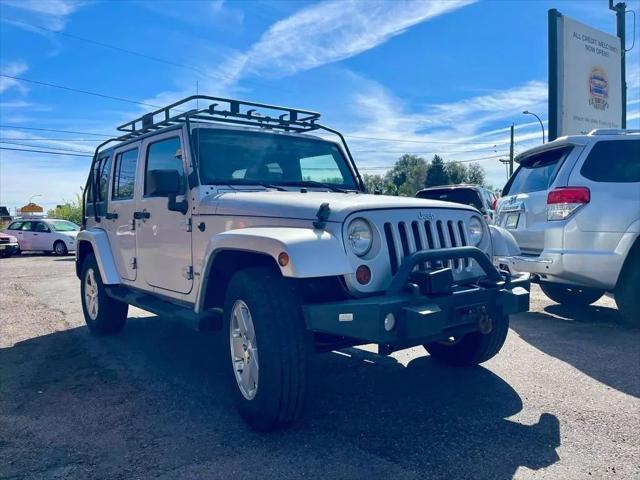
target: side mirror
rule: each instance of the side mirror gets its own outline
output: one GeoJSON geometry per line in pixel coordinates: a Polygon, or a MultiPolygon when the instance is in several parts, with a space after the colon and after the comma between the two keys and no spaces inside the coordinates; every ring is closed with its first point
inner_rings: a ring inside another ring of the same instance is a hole
{"type": "Polygon", "coordinates": [[[176,199],[177,195],[181,194],[181,175],[176,169],[159,169],[155,170],[150,170],[147,175],[147,195],[158,197],[168,197],[167,209],[171,211],[177,211],[185,215],[188,210],[188,204],[186,200],[178,201],[176,199]]]}
{"type": "Polygon", "coordinates": [[[180,193],[181,182],[179,173],[177,170],[165,169],[159,169],[157,170],[150,170],[147,175],[147,195],[151,196],[162,197],[172,194],[176,195],[180,193]]]}

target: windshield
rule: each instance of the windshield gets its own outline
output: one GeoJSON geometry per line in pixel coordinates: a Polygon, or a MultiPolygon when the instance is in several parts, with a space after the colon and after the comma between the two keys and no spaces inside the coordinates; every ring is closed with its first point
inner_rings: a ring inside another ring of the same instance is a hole
{"type": "Polygon", "coordinates": [[[47,223],[56,231],[61,232],[66,232],[79,231],[80,227],[74,223],[64,220],[52,220],[47,223]]]}
{"type": "Polygon", "coordinates": [[[573,147],[571,146],[546,151],[522,158],[519,167],[507,183],[503,191],[502,195],[515,195],[521,193],[529,193],[539,191],[547,190],[553,181],[558,170],[573,147]]]}
{"type": "Polygon", "coordinates": [[[482,202],[479,195],[475,190],[467,188],[460,188],[456,189],[447,189],[427,190],[418,192],[417,196],[420,198],[438,200],[452,202],[461,204],[470,205],[480,210],[483,208],[482,202]]]}
{"type": "Polygon", "coordinates": [[[205,128],[197,128],[192,131],[202,184],[246,184],[299,185],[308,182],[319,182],[346,189],[357,189],[353,175],[344,157],[336,145],[321,140],[260,132],[237,131],[205,128]]]}

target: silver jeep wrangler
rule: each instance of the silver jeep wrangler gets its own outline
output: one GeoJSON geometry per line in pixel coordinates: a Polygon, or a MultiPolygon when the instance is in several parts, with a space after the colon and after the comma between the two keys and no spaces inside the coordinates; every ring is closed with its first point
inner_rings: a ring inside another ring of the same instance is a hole
{"type": "Polygon", "coordinates": [[[309,353],[375,343],[381,355],[421,344],[437,359],[456,365],[478,364],[496,355],[507,336],[509,315],[529,309],[528,275],[515,276],[496,270],[492,257],[520,254],[509,232],[488,226],[476,208],[446,202],[365,194],[365,188],[342,134],[322,125],[316,112],[206,96],[192,96],[118,127],[123,134],[102,144],[96,150],[86,186],[84,201],[84,228],[77,237],[76,262],[85,319],[92,334],[115,334],[124,328],[129,304],[160,315],[196,321],[202,330],[223,330],[228,343],[229,379],[240,414],[257,430],[268,430],[298,419],[305,403],[309,353]],[[311,131],[339,137],[340,143],[311,135],[311,131]],[[195,102],[207,107],[186,109],[195,102]]]}

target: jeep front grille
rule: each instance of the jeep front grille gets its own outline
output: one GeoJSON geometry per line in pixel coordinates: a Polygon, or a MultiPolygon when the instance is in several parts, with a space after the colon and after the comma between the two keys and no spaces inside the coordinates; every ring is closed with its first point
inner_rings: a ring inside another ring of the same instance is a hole
{"type": "MultiPolygon", "coordinates": [[[[390,261],[391,273],[395,275],[403,259],[410,254],[420,250],[429,250],[462,246],[467,246],[467,236],[464,221],[442,220],[433,221],[417,221],[392,223],[388,222],[384,223],[384,233],[390,261]]],[[[442,262],[426,262],[415,267],[420,270],[425,270],[446,267],[450,267],[456,272],[460,272],[472,266],[472,259],[456,259],[442,262]]]]}

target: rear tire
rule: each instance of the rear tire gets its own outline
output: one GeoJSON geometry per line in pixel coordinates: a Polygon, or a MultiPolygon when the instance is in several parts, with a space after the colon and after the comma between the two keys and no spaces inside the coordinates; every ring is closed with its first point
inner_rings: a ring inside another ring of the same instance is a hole
{"type": "Polygon", "coordinates": [[[127,318],[128,308],[128,304],[116,300],[108,296],[100,275],[95,256],[91,252],[83,262],[81,279],[81,301],[85,320],[91,333],[95,335],[108,335],[118,333],[124,328],[127,318]]]}
{"type": "Polygon", "coordinates": [[[586,287],[557,284],[545,282],[540,282],[540,287],[547,297],[557,303],[564,305],[577,307],[582,306],[587,306],[600,299],[605,292],[603,290],[586,287]]]}
{"type": "Polygon", "coordinates": [[[640,279],[640,250],[636,250],[624,265],[614,293],[615,300],[624,323],[633,327],[640,327],[640,297],[639,293],[640,279]]]}
{"type": "Polygon", "coordinates": [[[470,366],[480,364],[494,357],[501,349],[505,341],[509,327],[509,317],[505,315],[493,320],[493,328],[490,333],[486,334],[478,332],[470,333],[465,335],[460,338],[455,338],[449,342],[432,342],[423,345],[427,352],[437,360],[455,366],[470,366]]]}
{"type": "Polygon", "coordinates": [[[266,267],[256,267],[239,271],[232,278],[227,290],[224,309],[224,340],[229,339],[229,379],[233,396],[239,412],[252,429],[259,431],[268,431],[292,423],[302,415],[306,397],[307,383],[308,355],[310,351],[310,337],[304,326],[300,298],[292,283],[285,279],[274,269],[266,267]],[[244,382],[245,367],[248,373],[244,382]],[[240,328],[242,324],[250,328],[240,328]]]}
{"type": "Polygon", "coordinates": [[[54,243],[54,253],[59,256],[65,256],[68,254],[68,250],[64,242],[60,240],[59,240],[54,243]]]}

